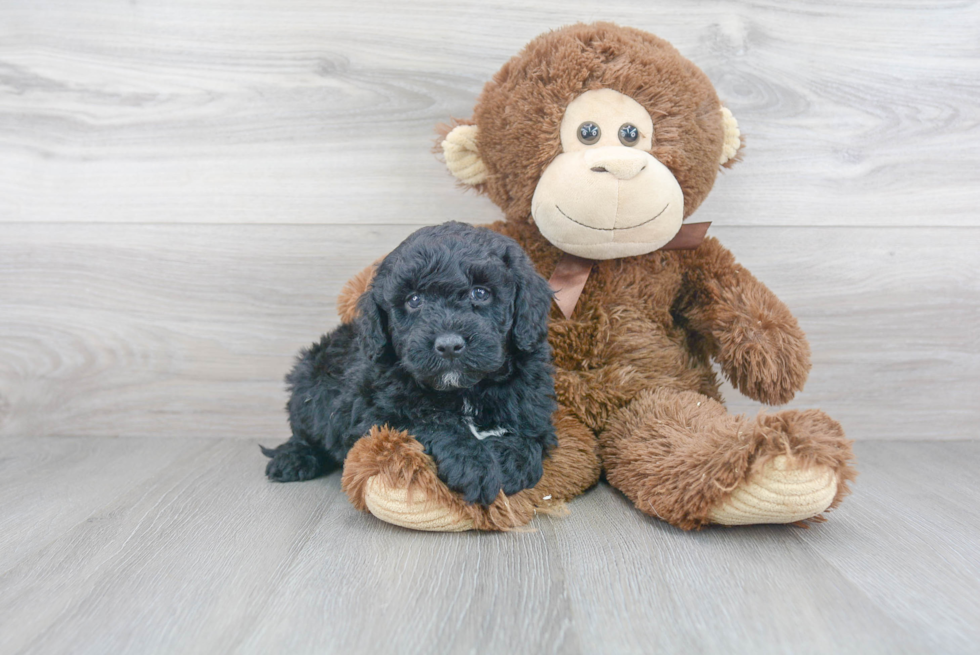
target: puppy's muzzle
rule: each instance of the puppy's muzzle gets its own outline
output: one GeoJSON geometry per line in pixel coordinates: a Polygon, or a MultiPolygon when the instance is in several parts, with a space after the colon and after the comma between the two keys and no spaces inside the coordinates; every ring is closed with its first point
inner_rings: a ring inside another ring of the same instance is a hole
{"type": "Polygon", "coordinates": [[[437,336],[434,342],[434,351],[441,357],[447,360],[452,361],[460,357],[466,349],[466,344],[464,339],[461,335],[453,333],[448,333],[437,336]]]}

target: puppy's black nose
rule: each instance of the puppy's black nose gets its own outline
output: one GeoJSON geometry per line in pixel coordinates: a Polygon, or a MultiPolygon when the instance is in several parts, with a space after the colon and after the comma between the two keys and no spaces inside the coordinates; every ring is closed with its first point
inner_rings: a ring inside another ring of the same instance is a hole
{"type": "Polygon", "coordinates": [[[466,345],[464,339],[459,334],[442,334],[435,339],[434,346],[437,353],[442,357],[449,359],[453,359],[460,356],[465,349],[466,345]]]}

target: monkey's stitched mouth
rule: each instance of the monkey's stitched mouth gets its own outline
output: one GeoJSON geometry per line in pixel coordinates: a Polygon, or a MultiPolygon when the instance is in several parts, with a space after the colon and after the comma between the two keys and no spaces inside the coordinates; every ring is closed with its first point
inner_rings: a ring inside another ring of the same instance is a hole
{"type": "Polygon", "coordinates": [[[577,224],[592,230],[613,232],[616,231],[621,231],[639,228],[655,220],[664,213],[669,206],[669,201],[663,209],[650,219],[641,223],[632,226],[615,228],[599,228],[587,225],[580,222],[567,215],[557,204],[555,206],[558,211],[569,220],[577,224]]]}

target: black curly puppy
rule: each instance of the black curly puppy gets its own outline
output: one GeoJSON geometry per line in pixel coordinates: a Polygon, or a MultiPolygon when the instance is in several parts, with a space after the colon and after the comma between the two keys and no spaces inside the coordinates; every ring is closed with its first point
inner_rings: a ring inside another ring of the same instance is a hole
{"type": "Polygon", "coordinates": [[[411,432],[435,460],[440,478],[468,501],[489,505],[501,490],[508,495],[535,485],[542,475],[542,459],[556,442],[551,416],[556,407],[546,323],[553,293],[516,242],[489,230],[454,222],[417,230],[381,262],[369,290],[359,299],[357,321],[341,326],[304,351],[287,379],[292,394],[287,406],[293,436],[278,448],[262,450],[271,459],[265,472],[270,479],[283,482],[311,479],[339,466],[354,443],[377,424],[411,432]]]}

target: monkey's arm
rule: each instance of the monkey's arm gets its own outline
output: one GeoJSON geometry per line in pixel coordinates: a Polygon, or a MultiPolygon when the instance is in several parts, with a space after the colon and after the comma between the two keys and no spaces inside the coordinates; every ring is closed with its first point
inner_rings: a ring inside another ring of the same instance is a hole
{"type": "Polygon", "coordinates": [[[748,271],[736,262],[734,256],[714,238],[708,238],[695,250],[681,255],[686,267],[684,290],[674,309],[689,321],[689,327],[702,334],[707,340],[711,354],[719,363],[725,375],[739,391],[753,399],[772,405],[787,403],[803,387],[811,366],[809,345],[795,318],[784,304],[748,271]]]}

